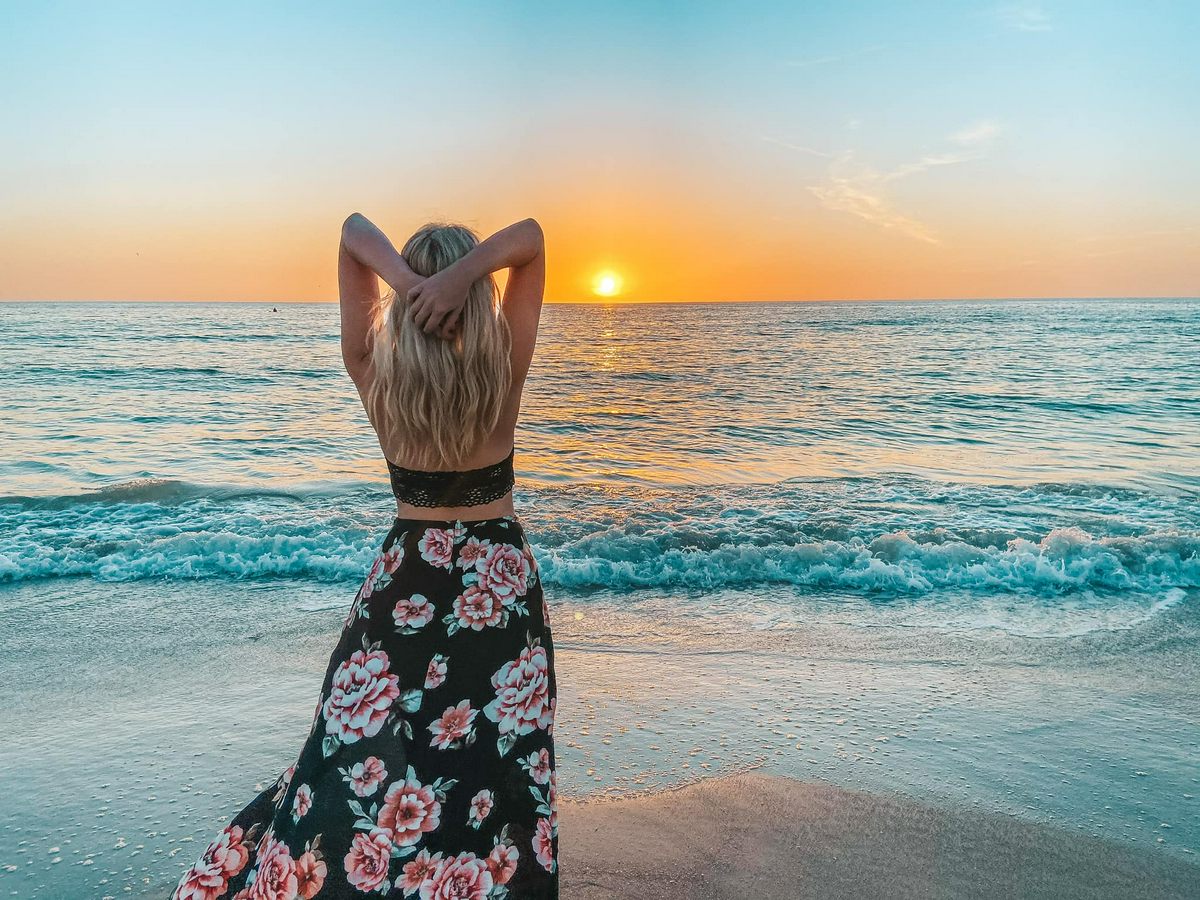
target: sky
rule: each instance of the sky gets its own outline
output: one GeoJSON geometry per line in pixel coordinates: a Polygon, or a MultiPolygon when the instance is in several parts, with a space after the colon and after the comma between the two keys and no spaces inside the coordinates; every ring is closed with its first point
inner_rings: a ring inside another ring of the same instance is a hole
{"type": "Polygon", "coordinates": [[[336,299],[336,254],[340,223],[353,210],[369,216],[399,245],[426,220],[461,221],[485,234],[532,215],[547,233],[548,301],[595,301],[598,284],[622,301],[774,300],[1199,295],[1200,286],[1200,77],[1200,5],[1193,2],[964,3],[637,2],[589,3],[22,3],[0,0],[0,299],[331,301],[336,299]]]}

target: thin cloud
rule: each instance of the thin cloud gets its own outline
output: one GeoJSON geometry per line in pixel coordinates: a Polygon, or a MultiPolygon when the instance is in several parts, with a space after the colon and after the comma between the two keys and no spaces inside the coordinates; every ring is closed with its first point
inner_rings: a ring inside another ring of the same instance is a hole
{"type": "Polygon", "coordinates": [[[869,168],[853,169],[853,156],[847,152],[831,165],[827,180],[824,184],[809,186],[809,190],[826,209],[848,213],[887,230],[894,230],[911,238],[931,244],[941,244],[940,239],[923,223],[896,210],[890,201],[877,187],[887,179],[869,168]]]}
{"type": "Polygon", "coordinates": [[[892,171],[879,176],[880,182],[889,182],[938,167],[956,164],[979,158],[981,154],[969,154],[947,153],[934,156],[925,156],[914,162],[901,165],[892,171]]]}
{"type": "Polygon", "coordinates": [[[953,134],[948,138],[953,142],[965,146],[975,146],[988,143],[996,137],[1001,131],[1000,125],[992,119],[981,121],[953,134]]]}
{"type": "Polygon", "coordinates": [[[818,150],[807,146],[790,143],[767,136],[761,136],[761,140],[771,143],[793,150],[822,158],[833,159],[835,154],[818,150]]]}
{"type": "Polygon", "coordinates": [[[1001,130],[999,124],[991,120],[984,120],[950,135],[947,140],[963,148],[921,156],[916,160],[882,172],[859,162],[851,149],[836,155],[766,137],[762,139],[799,152],[831,160],[823,183],[808,186],[808,190],[828,210],[850,214],[886,230],[890,230],[922,242],[936,245],[942,242],[934,230],[919,220],[897,209],[887,194],[886,187],[893,182],[935,169],[956,165],[982,158],[986,147],[1001,130]]]}
{"type": "Polygon", "coordinates": [[[1032,32],[1044,32],[1053,30],[1053,25],[1049,15],[1037,4],[1024,3],[1003,6],[996,9],[994,13],[1001,23],[1010,28],[1021,31],[1032,32]]]}

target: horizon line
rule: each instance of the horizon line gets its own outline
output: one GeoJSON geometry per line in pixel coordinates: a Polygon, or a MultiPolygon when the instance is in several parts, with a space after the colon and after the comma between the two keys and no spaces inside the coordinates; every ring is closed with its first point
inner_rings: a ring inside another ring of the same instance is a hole
{"type": "MultiPolygon", "coordinates": [[[[871,303],[1002,302],[1144,300],[1200,300],[1200,295],[1123,295],[1073,295],[962,297],[897,297],[875,298],[853,297],[835,298],[731,300],[624,300],[609,298],[601,298],[582,300],[543,300],[544,305],[587,306],[689,305],[727,304],[871,303]]],[[[211,304],[292,306],[301,305],[338,305],[340,300],[258,300],[254,299],[204,300],[170,299],[119,299],[47,298],[38,299],[0,298],[0,303],[22,304],[55,303],[124,304],[211,304]]]]}

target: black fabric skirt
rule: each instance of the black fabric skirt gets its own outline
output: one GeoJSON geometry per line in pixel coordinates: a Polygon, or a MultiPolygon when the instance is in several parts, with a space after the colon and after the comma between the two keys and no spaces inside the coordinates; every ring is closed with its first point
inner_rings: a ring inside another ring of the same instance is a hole
{"type": "Polygon", "coordinates": [[[471,521],[396,520],[353,603],[327,670],[311,730],[295,763],[233,819],[182,878],[173,900],[336,900],[366,896],[428,900],[491,900],[558,897],[556,776],[553,737],[556,685],[549,618],[536,563],[518,518],[507,516],[471,521]]]}

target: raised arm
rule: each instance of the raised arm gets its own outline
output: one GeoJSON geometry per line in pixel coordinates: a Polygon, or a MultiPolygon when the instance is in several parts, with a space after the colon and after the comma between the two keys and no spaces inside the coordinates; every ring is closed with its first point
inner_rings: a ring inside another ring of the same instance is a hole
{"type": "Polygon", "coordinates": [[[454,263],[412,288],[408,295],[413,304],[414,321],[427,333],[448,333],[460,315],[470,285],[476,280],[506,267],[512,270],[503,301],[507,312],[510,304],[533,300],[532,294],[536,293],[539,306],[544,282],[544,240],[540,225],[530,217],[495,233],[454,263]],[[512,278],[518,278],[518,288],[524,282],[524,289],[514,292],[512,278]]]}
{"type": "Polygon", "coordinates": [[[543,233],[539,223],[529,218],[529,240],[536,245],[536,251],[522,263],[512,266],[506,285],[502,303],[503,311],[508,320],[512,339],[511,362],[514,383],[523,384],[531,364],[535,349],[545,288],[546,274],[546,259],[543,233]]]}
{"type": "Polygon", "coordinates": [[[380,301],[377,277],[381,279],[402,296],[421,280],[411,269],[383,232],[361,214],[353,213],[343,223],[338,258],[341,335],[341,348],[344,365],[357,384],[366,376],[370,351],[367,341],[373,316],[380,301]]]}

